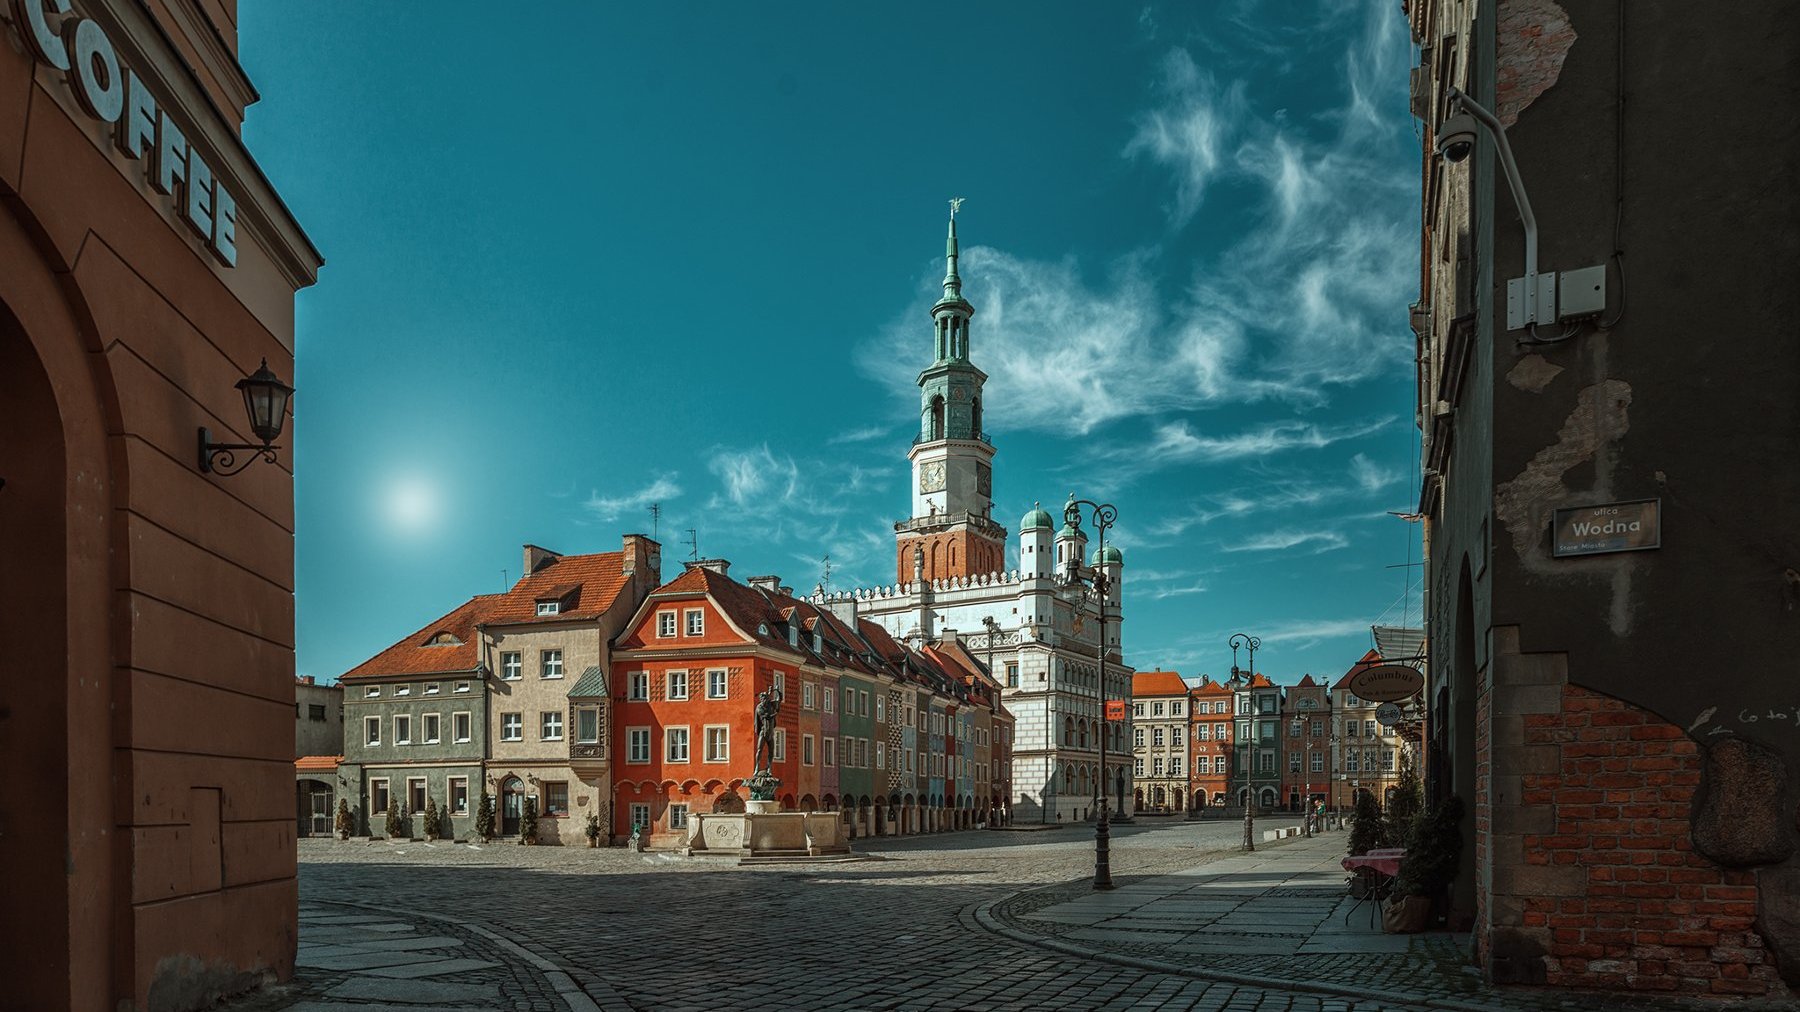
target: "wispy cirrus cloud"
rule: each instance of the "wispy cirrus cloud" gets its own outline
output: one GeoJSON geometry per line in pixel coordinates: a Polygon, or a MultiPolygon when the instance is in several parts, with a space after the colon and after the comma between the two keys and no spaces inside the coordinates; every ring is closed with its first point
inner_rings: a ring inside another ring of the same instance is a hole
{"type": "Polygon", "coordinates": [[[867,442],[889,435],[892,431],[891,427],[882,425],[872,425],[839,432],[828,439],[828,444],[837,445],[867,442]]]}
{"type": "Polygon", "coordinates": [[[581,505],[595,520],[606,522],[615,520],[628,512],[645,509],[651,505],[675,499],[681,495],[682,489],[676,481],[677,475],[672,473],[659,476],[641,488],[628,492],[604,494],[595,489],[581,505]]]}
{"type": "Polygon", "coordinates": [[[1397,468],[1384,467],[1371,460],[1366,454],[1358,453],[1351,458],[1350,467],[1352,478],[1360,489],[1367,493],[1375,493],[1401,480],[1402,474],[1397,468]]]}
{"type": "Polygon", "coordinates": [[[1309,546],[1314,554],[1343,547],[1349,543],[1345,535],[1333,530],[1303,529],[1284,529],[1259,534],[1223,545],[1222,550],[1226,552],[1285,551],[1309,546]]]}
{"type": "MultiPolygon", "coordinates": [[[[1121,419],[1151,417],[1235,403],[1271,401],[1310,407],[1326,402],[1332,389],[1405,368],[1412,352],[1402,310],[1416,286],[1417,145],[1410,129],[1402,64],[1409,51],[1403,23],[1371,6],[1360,22],[1326,4],[1315,14],[1331,31],[1263,30],[1255,44],[1307,63],[1336,62],[1342,103],[1301,120],[1261,106],[1248,76],[1228,77],[1202,67],[1185,47],[1169,50],[1156,69],[1152,101],[1133,120],[1120,157],[1161,170],[1173,189],[1168,211],[1171,230],[1220,227],[1235,237],[1196,261],[1175,265],[1154,245],[1085,269],[1074,259],[1036,260],[982,245],[964,250],[965,291],[979,309],[972,342],[1007,426],[1079,434],[1121,419]],[[1207,195],[1229,186],[1233,200],[1215,205],[1207,195]],[[1320,52],[1319,38],[1331,39],[1335,52],[1320,52]]],[[[890,326],[858,350],[862,368],[903,391],[912,385],[922,333],[916,319],[917,301],[931,293],[942,267],[921,271],[916,296],[890,326]]]]}

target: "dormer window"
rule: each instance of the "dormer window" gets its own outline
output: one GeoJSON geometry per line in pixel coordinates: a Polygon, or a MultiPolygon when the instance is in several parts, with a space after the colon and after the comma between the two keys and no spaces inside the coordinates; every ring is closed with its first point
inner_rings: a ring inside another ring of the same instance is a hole
{"type": "Polygon", "coordinates": [[[460,645],[462,641],[452,633],[447,631],[441,631],[427,640],[427,646],[451,646],[460,645]]]}
{"type": "Polygon", "coordinates": [[[560,613],[560,601],[553,601],[538,601],[536,604],[536,612],[537,616],[556,615],[560,613]]]}

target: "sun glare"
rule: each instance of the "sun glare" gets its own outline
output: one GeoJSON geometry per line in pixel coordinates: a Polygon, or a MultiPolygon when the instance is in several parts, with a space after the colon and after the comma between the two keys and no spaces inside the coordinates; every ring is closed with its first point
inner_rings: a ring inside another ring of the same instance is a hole
{"type": "Polygon", "coordinates": [[[432,527],[439,511],[438,494],[431,484],[419,478],[403,478],[390,485],[387,496],[386,511],[388,521],[395,529],[410,533],[421,533],[432,527]]]}

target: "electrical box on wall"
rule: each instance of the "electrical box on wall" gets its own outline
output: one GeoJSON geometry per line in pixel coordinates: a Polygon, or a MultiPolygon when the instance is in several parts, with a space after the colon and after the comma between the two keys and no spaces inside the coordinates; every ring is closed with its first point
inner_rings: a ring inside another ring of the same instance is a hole
{"type": "Polygon", "coordinates": [[[1604,265],[1599,265],[1560,273],[1558,289],[1558,318],[1564,321],[1588,318],[1602,314],[1606,308],[1606,269],[1604,265]]]}

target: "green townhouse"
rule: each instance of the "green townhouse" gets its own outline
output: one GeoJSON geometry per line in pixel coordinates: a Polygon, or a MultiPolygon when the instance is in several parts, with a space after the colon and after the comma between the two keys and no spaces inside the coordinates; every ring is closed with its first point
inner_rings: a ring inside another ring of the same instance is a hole
{"type": "MultiPolygon", "coordinates": [[[[837,682],[840,697],[838,719],[838,772],[842,811],[849,813],[864,813],[871,809],[874,799],[884,792],[875,777],[875,752],[877,741],[874,713],[875,700],[884,691],[877,681],[845,673],[837,682]]],[[[848,821],[857,835],[867,835],[871,830],[860,815],[852,815],[848,821]]]]}
{"type": "Polygon", "coordinates": [[[345,713],[345,757],[338,770],[338,797],[347,801],[355,816],[358,834],[386,835],[385,817],[390,801],[396,802],[405,816],[402,833],[411,838],[424,838],[426,804],[433,801],[444,817],[440,837],[472,838],[483,789],[484,758],[488,751],[488,681],[478,648],[482,607],[497,594],[477,597],[342,676],[345,713]]]}

